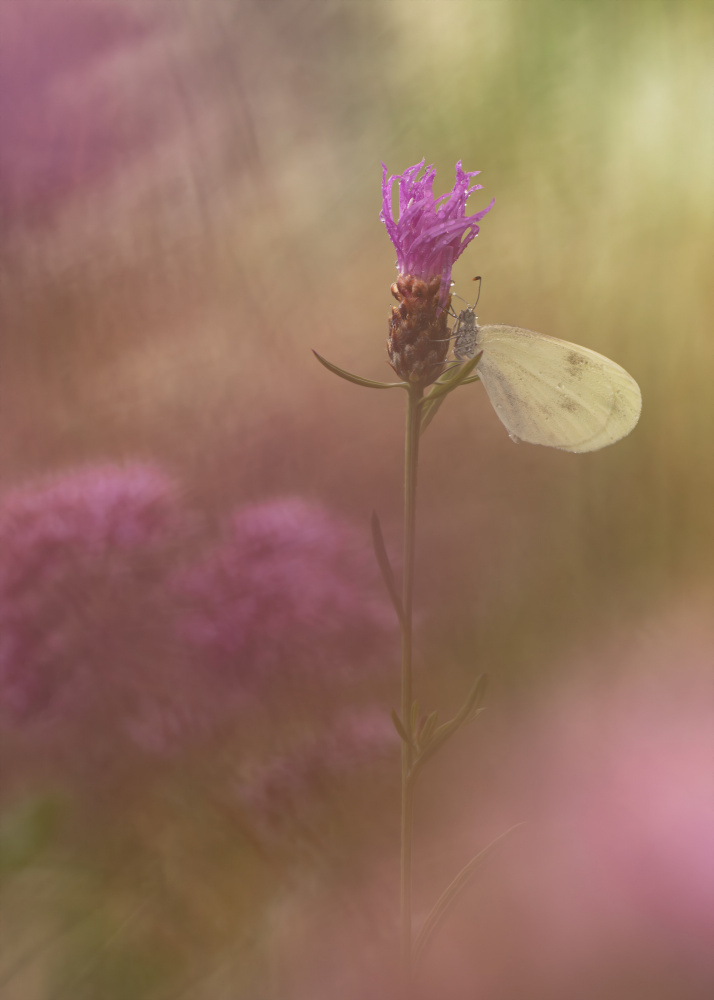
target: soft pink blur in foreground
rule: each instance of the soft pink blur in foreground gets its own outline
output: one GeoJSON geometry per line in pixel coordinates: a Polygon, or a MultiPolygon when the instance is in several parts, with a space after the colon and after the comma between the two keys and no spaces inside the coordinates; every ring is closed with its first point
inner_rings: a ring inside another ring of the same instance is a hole
{"type": "Polygon", "coordinates": [[[574,662],[575,678],[540,696],[538,705],[513,714],[503,735],[488,731],[484,739],[497,738],[497,748],[483,748],[494,763],[489,805],[475,804],[474,825],[495,806],[503,824],[523,820],[527,825],[500,852],[481,886],[477,878],[472,901],[443,933],[434,957],[454,969],[461,996],[469,996],[468,982],[482,984],[484,997],[503,998],[527,994],[531,997],[704,997],[714,984],[714,964],[711,946],[714,933],[714,774],[712,770],[714,699],[711,670],[714,654],[714,630],[709,612],[711,595],[704,594],[677,610],[642,621],[631,632],[613,635],[574,662]]]}
{"type": "MultiPolygon", "coordinates": [[[[417,888],[424,910],[469,856],[514,823],[524,822],[479,870],[428,948],[419,977],[419,997],[479,998],[485,1000],[600,998],[702,998],[710,996],[714,981],[714,854],[714,775],[712,771],[714,695],[711,672],[714,643],[708,594],[677,611],[640,622],[636,635],[613,634],[572,665],[578,677],[542,693],[535,705],[495,707],[457,752],[461,766],[442,764],[439,780],[449,782],[449,791],[436,793],[442,810],[417,852],[417,871],[430,872],[428,891],[418,877],[417,888]]],[[[316,955],[311,949],[303,965],[321,965],[330,984],[322,987],[307,976],[314,998],[388,996],[357,974],[361,963],[379,965],[380,940],[370,931],[367,948],[363,936],[355,963],[351,934],[359,940],[394,888],[379,881],[361,907],[365,925],[350,923],[336,943],[326,946],[323,933],[310,924],[300,937],[300,950],[319,940],[316,955]]]]}

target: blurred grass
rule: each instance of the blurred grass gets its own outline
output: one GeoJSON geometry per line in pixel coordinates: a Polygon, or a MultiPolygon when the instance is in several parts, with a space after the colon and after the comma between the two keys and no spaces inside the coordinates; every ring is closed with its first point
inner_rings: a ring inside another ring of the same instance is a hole
{"type": "MultiPolygon", "coordinates": [[[[144,454],[179,472],[195,506],[219,514],[237,503],[287,493],[318,497],[365,523],[376,506],[396,552],[399,539],[402,399],[342,385],[315,364],[309,348],[370,377],[386,376],[384,344],[394,253],[379,221],[381,160],[395,173],[424,157],[437,165],[437,191],[450,187],[455,160],[483,172],[478,207],[495,195],[497,204],[454,272],[455,290],[469,300],[475,273],[484,276],[479,319],[520,325],[578,342],[612,356],[639,380],[644,398],[641,424],[626,441],[595,455],[573,456],[512,444],[477,385],[459,393],[429,430],[423,449],[419,529],[423,664],[440,671],[421,678],[422,688],[449,705],[477,669],[489,668],[499,689],[540,681],[573,649],[711,582],[714,553],[714,417],[711,259],[714,248],[714,9],[710,2],[465,0],[328,3],[274,2],[120,5],[138,35],[111,20],[117,5],[102,3],[102,31],[117,47],[81,51],[41,86],[6,70],[6,93],[28,93],[28,113],[52,125],[24,147],[24,132],[9,138],[23,156],[3,158],[0,251],[0,476],[5,485],[78,461],[144,454]],[[64,171],[60,195],[33,183],[35,164],[64,171]],[[104,139],[107,126],[113,146],[94,171],[93,143],[104,139]]],[[[6,43],[51,50],[59,22],[52,3],[29,2],[22,22],[5,10],[6,43]]],[[[99,15],[80,3],[64,3],[67,32],[99,15]]],[[[160,996],[149,978],[110,995],[160,996]]],[[[42,989],[6,986],[10,1000],[44,997],[42,989]]],[[[239,850],[232,861],[238,882],[245,861],[239,850]]],[[[181,934],[167,952],[181,953],[181,934]]]]}

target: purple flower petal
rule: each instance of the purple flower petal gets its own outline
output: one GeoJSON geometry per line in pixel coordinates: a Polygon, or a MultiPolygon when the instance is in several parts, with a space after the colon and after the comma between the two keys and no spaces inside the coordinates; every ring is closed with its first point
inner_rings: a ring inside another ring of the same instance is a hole
{"type": "Polygon", "coordinates": [[[456,180],[452,191],[434,199],[433,184],[436,172],[432,164],[425,168],[423,160],[398,175],[387,177],[387,167],[383,165],[381,219],[397,252],[397,265],[400,274],[408,274],[426,281],[438,275],[441,279],[440,306],[445,307],[450,287],[452,266],[479,231],[478,221],[493,207],[494,200],[484,209],[472,215],[466,215],[466,204],[468,197],[483,186],[469,183],[480,171],[465,172],[459,160],[456,166],[456,180]],[[395,220],[392,208],[392,192],[394,181],[398,181],[399,218],[395,220]]]}

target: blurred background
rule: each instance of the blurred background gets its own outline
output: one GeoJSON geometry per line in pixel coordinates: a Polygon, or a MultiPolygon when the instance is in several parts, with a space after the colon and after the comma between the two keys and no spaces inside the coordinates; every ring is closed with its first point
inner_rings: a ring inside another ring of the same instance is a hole
{"type": "Polygon", "coordinates": [[[497,202],[453,272],[454,290],[470,302],[481,274],[480,322],[515,324],[577,342],[614,358],[638,379],[644,400],[639,427],[617,446],[582,457],[511,442],[477,384],[452,396],[423,440],[420,475],[417,581],[419,702],[449,716],[482,670],[490,674],[488,712],[425,772],[417,812],[415,904],[419,921],[455,871],[499,832],[524,820],[465,893],[425,955],[420,984],[424,998],[707,997],[713,988],[714,450],[712,231],[714,222],[714,9],[708,1],[393,0],[166,3],[155,0],[24,0],[0,5],[0,881],[0,993],[9,1000],[204,1000],[392,997],[397,911],[399,745],[384,720],[398,700],[398,637],[369,555],[369,514],[377,508],[395,564],[399,562],[404,398],[346,385],[316,364],[310,349],[370,378],[388,378],[385,343],[395,253],[379,220],[381,165],[394,174],[423,159],[437,166],[436,194],[452,188],[455,162],[483,172],[469,211],[497,202]]]}

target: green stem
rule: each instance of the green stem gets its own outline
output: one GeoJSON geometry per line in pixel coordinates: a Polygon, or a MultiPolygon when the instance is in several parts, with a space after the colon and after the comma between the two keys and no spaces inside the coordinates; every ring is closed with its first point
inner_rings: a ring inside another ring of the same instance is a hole
{"type": "Polygon", "coordinates": [[[413,783],[408,779],[413,757],[412,690],[412,634],[416,495],[421,413],[422,386],[409,384],[405,442],[404,528],[402,607],[403,611],[401,680],[402,694],[402,720],[410,741],[402,743],[401,819],[401,947],[404,1000],[409,1000],[412,990],[412,963],[413,953],[412,930],[412,839],[413,817],[413,783]]]}

